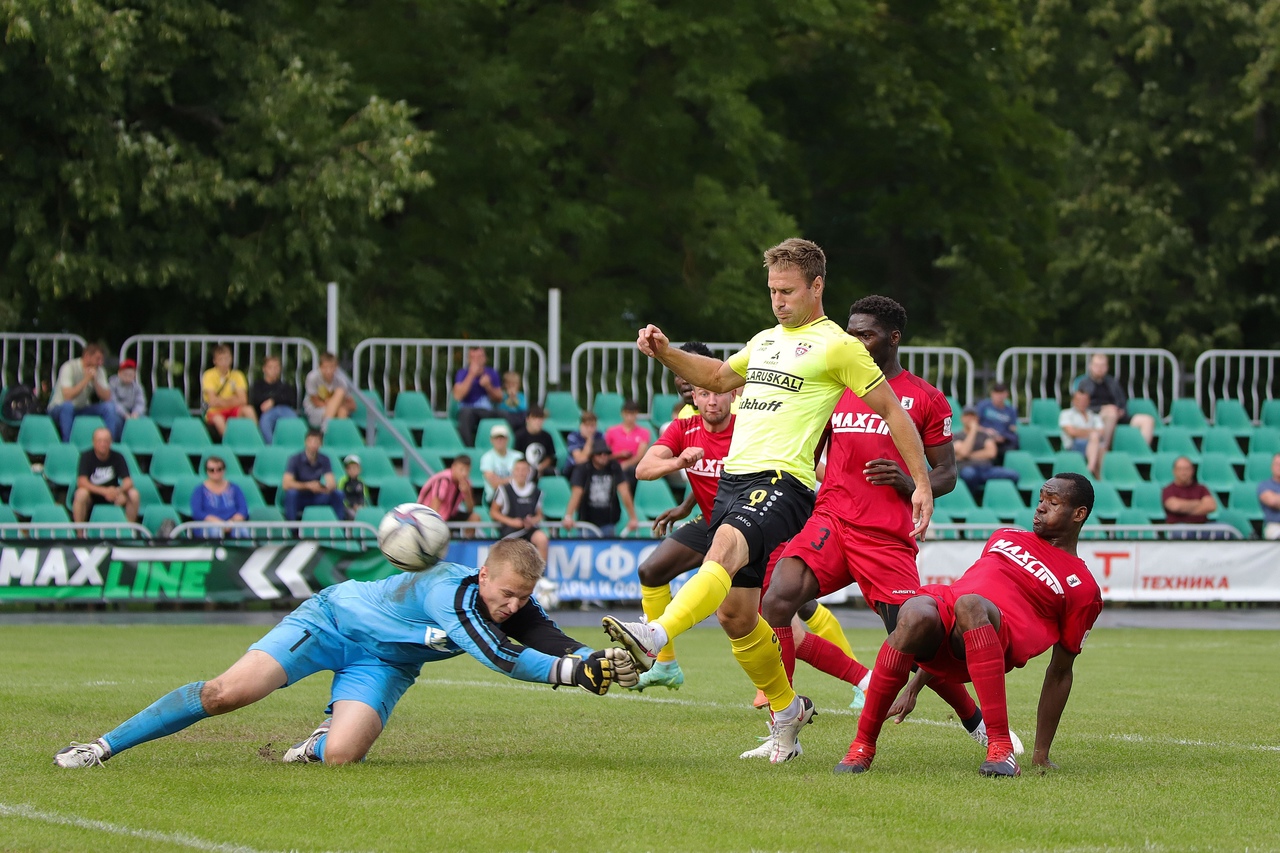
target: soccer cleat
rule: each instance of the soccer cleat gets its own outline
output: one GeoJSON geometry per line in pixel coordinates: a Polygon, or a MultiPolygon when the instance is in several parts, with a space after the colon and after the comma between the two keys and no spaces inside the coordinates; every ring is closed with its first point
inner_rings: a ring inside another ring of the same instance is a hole
{"type": "Polygon", "coordinates": [[[100,739],[88,744],[74,742],[68,747],[64,748],[56,753],[54,759],[55,766],[66,768],[82,768],[102,765],[111,755],[110,749],[104,740],[100,739]]]}
{"type": "Polygon", "coordinates": [[[833,772],[838,774],[845,773],[859,774],[869,770],[875,754],[874,748],[866,747],[855,740],[844,758],[834,767],[833,772]]]}
{"type": "Polygon", "coordinates": [[[758,689],[752,704],[755,709],[763,709],[768,708],[770,703],[768,698],[764,692],[758,689]]]}
{"type": "MultiPolygon", "coordinates": [[[[774,748],[774,739],[771,725],[771,733],[768,737],[760,738],[761,744],[754,749],[743,752],[740,756],[741,759],[762,758],[770,758],[774,748]]],[[[799,741],[796,742],[794,755],[797,756],[801,755],[803,751],[799,741]]]]}
{"type": "Polygon", "coordinates": [[[798,734],[802,727],[811,722],[816,713],[813,703],[808,697],[796,696],[800,703],[800,712],[790,719],[779,720],[775,713],[772,726],[773,750],[769,756],[772,764],[782,763],[800,754],[798,742],[798,734]]]}
{"type": "Polygon", "coordinates": [[[1020,767],[1012,751],[989,749],[987,759],[979,768],[979,775],[986,777],[1016,777],[1020,775],[1020,767]]]}
{"type": "Polygon", "coordinates": [[[293,746],[285,752],[281,760],[285,763],[321,763],[322,759],[314,753],[314,747],[320,737],[328,733],[332,724],[332,717],[324,721],[309,737],[293,746]]]}
{"type": "Polygon", "coordinates": [[[854,697],[848,707],[856,712],[860,712],[865,705],[866,697],[864,691],[856,685],[853,686],[854,697]]]}
{"type": "Polygon", "coordinates": [[[627,688],[639,692],[648,687],[665,687],[672,690],[679,689],[684,682],[684,676],[677,661],[668,662],[657,662],[651,669],[640,676],[637,685],[627,688]]]}
{"type": "Polygon", "coordinates": [[[661,647],[657,645],[653,630],[647,622],[623,622],[611,616],[605,616],[602,621],[603,628],[610,638],[624,647],[631,656],[636,667],[642,673],[648,672],[653,665],[657,653],[661,647]]]}
{"type": "MultiPolygon", "coordinates": [[[[986,727],[985,720],[982,720],[974,730],[968,732],[969,736],[986,749],[989,746],[989,742],[986,727]]],[[[1009,734],[1015,756],[1024,754],[1024,746],[1020,739],[1011,728],[1009,734]]]]}

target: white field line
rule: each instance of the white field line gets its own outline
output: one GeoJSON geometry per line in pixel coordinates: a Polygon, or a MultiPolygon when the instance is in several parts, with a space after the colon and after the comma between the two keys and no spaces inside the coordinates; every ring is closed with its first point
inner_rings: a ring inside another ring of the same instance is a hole
{"type": "Polygon", "coordinates": [[[37,809],[27,805],[13,805],[0,803],[0,817],[14,817],[49,824],[73,827],[86,830],[175,845],[213,853],[263,853],[255,848],[238,844],[213,842],[183,833],[172,833],[132,828],[106,822],[37,809]]]}
{"type": "MultiPolygon", "coordinates": [[[[1118,733],[1082,733],[1073,736],[1083,738],[1160,745],[1255,751],[1280,752],[1280,745],[1224,742],[1118,733]]],[[[614,700],[733,710],[742,710],[745,706],[745,699],[742,704],[682,699],[672,697],[641,695],[611,692],[606,697],[614,700]]],[[[424,678],[420,677],[416,683],[430,685],[486,688],[508,690],[545,690],[544,686],[527,683],[424,678]]],[[[963,728],[957,721],[927,719],[913,715],[907,718],[906,723],[947,728],[963,728]]],[[[858,716],[848,708],[833,708],[819,707],[821,714],[853,717],[858,716]]],[[[583,694],[582,699],[591,698],[583,694]]]]}

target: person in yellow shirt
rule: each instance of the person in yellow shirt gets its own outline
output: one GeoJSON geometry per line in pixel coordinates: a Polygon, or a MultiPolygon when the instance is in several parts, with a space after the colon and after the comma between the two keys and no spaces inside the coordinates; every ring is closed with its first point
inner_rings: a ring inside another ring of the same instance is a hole
{"type": "Polygon", "coordinates": [[[814,703],[773,681],[785,678],[777,636],[758,613],[763,575],[770,552],[800,531],[814,508],[815,493],[814,450],[843,390],[851,389],[883,419],[915,485],[912,496],[913,536],[923,536],[934,509],[928,469],[919,433],[863,344],[823,314],[826,261],[820,246],[794,237],[764,252],[771,304],[779,324],[758,334],[727,362],[679,351],[655,325],[639,330],[637,348],[698,387],[720,393],[743,388],[734,432],[714,505],[711,544],[701,568],[653,622],[624,622],[608,615],[602,622],[608,635],[629,650],[639,669],[646,672],[668,641],[714,613],[730,638],[734,655],[758,689],[779,700],[771,700],[772,763],[780,763],[798,754],[798,731],[814,717],[814,703]]]}
{"type": "Polygon", "coordinates": [[[242,370],[232,370],[232,353],[230,347],[224,344],[218,344],[213,351],[214,366],[205,371],[202,377],[202,399],[206,408],[205,417],[208,424],[212,425],[220,437],[226,432],[226,419],[238,417],[247,418],[256,423],[256,412],[248,402],[248,382],[242,370]]]}

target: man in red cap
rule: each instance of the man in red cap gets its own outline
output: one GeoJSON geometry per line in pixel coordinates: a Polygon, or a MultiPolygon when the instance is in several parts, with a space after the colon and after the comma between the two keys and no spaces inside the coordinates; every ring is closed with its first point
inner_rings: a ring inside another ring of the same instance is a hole
{"type": "Polygon", "coordinates": [[[113,437],[113,441],[119,441],[126,420],[145,416],[147,412],[147,401],[142,387],[136,380],[136,362],[132,359],[126,359],[120,363],[117,374],[109,379],[108,384],[111,391],[111,400],[119,416],[117,430],[113,437]]]}

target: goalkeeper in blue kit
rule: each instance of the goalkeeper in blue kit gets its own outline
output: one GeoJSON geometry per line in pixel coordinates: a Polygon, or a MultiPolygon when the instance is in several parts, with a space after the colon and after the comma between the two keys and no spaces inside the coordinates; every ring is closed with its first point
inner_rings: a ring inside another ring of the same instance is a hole
{"type": "Polygon", "coordinates": [[[533,545],[523,539],[495,542],[480,570],[443,562],[428,572],[401,574],[373,582],[347,581],[323,590],[294,610],[223,674],[207,682],[192,682],[169,693],[92,743],[74,743],[56,754],[54,764],[68,768],[93,767],[129,748],[177,732],[205,718],[237,710],[316,672],[334,671],[327,720],[308,737],[285,752],[283,761],[340,764],[363,759],[381,732],[397,702],[415,680],[423,664],[467,654],[494,670],[521,681],[577,686],[601,696],[615,683],[632,687],[639,678],[626,651],[619,649],[592,650],[564,634],[531,596],[544,565],[533,545]]]}

